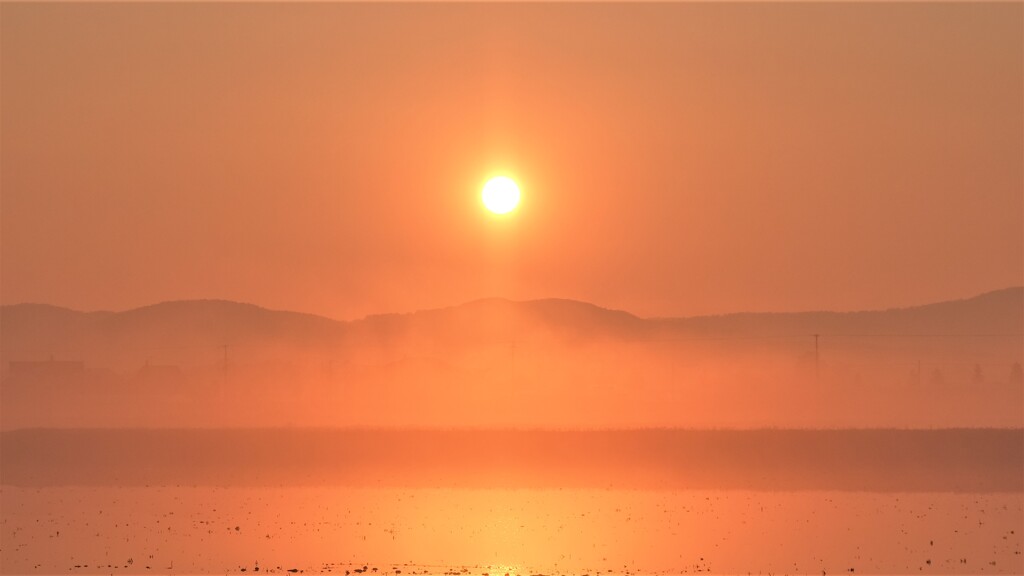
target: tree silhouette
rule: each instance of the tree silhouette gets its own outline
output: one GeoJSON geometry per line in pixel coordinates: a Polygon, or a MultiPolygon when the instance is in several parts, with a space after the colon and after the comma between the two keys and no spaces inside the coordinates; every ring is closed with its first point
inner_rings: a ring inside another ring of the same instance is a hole
{"type": "Polygon", "coordinates": [[[972,378],[972,382],[977,385],[984,384],[984,375],[980,364],[975,364],[972,378]]]}

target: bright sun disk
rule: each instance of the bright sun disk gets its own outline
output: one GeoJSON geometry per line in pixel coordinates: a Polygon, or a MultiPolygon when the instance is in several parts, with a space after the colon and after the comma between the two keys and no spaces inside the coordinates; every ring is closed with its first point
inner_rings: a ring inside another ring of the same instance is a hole
{"type": "Polygon", "coordinates": [[[487,209],[496,214],[504,214],[513,210],[519,202],[520,196],[520,192],[517,184],[510,178],[503,176],[499,176],[489,179],[482,190],[482,200],[487,209]]]}

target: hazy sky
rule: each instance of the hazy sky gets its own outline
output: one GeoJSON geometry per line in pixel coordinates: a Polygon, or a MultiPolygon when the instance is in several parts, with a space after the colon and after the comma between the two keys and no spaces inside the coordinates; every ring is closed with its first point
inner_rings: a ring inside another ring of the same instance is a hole
{"type": "Polygon", "coordinates": [[[81,309],[123,309],[171,299],[224,298],[342,318],[450,305],[485,296],[575,298],[644,315],[680,315],[748,310],[858,309],[897,306],[967,296],[1024,281],[1024,4],[567,4],[555,5],[445,4],[100,4],[0,5],[0,295],[3,303],[46,302],[81,309]],[[501,171],[520,181],[524,203],[510,219],[487,216],[477,197],[485,178],[501,171]]]}

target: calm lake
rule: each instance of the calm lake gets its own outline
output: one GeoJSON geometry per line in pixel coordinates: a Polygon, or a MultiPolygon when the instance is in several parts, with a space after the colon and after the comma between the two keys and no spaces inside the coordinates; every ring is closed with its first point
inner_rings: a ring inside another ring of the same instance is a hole
{"type": "Polygon", "coordinates": [[[670,431],[577,433],[318,431],[249,431],[24,431],[4,434],[0,525],[3,573],[73,574],[216,573],[336,573],[365,574],[591,575],[710,573],[725,574],[912,574],[1024,574],[1024,491],[1020,488],[1019,431],[725,433],[670,431]],[[187,453],[189,466],[175,471],[172,466],[187,453]],[[705,486],[718,475],[724,487],[705,486]]]}

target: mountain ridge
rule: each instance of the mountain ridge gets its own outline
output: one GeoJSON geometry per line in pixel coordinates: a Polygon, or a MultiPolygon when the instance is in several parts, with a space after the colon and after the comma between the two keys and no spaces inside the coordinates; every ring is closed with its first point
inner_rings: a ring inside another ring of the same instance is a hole
{"type": "Polygon", "coordinates": [[[1005,297],[1024,299],[1024,286],[1011,286],[961,298],[897,307],[843,311],[823,310],[779,311],[745,311],[677,316],[639,316],[626,310],[606,307],[582,300],[554,297],[523,300],[518,300],[502,297],[488,297],[471,300],[460,304],[401,312],[387,312],[371,314],[355,319],[339,320],[326,315],[271,308],[247,302],[213,298],[168,300],[119,311],[105,310],[82,310],[41,302],[26,302],[0,305],[0,312],[16,309],[37,309],[89,315],[118,315],[185,305],[205,305],[214,304],[265,312],[286,314],[298,317],[315,318],[341,324],[349,324],[384,318],[407,317],[418,315],[451,311],[496,303],[511,305],[545,305],[554,303],[583,307],[597,311],[620,314],[640,320],[659,321],[668,321],[758,316],[770,317],[826,314],[831,315],[850,315],[899,312],[1005,297]]]}
{"type": "Polygon", "coordinates": [[[122,426],[303,425],[542,426],[780,426],[1021,426],[1021,365],[1024,361],[1024,288],[1012,288],[960,300],[908,308],[858,312],[751,313],[670,319],[648,319],[582,302],[552,299],[524,302],[488,298],[453,307],[340,322],[318,316],[269,310],[248,304],[219,301],[177,301],[121,312],[82,313],[43,305],[7,306],[0,311],[0,386],[4,395],[3,427],[118,425],[122,426]]]}
{"type": "Polygon", "coordinates": [[[226,347],[273,350],[272,357],[284,358],[299,352],[321,354],[331,350],[375,350],[388,361],[416,355],[443,357],[452,351],[530,343],[535,345],[723,339],[806,338],[819,334],[827,337],[978,336],[1019,336],[1024,330],[1024,287],[1014,287],[963,299],[898,309],[852,312],[746,313],[674,318],[646,318],[580,301],[553,298],[527,301],[487,298],[449,307],[398,314],[372,315],[359,320],[339,321],[317,315],[268,309],[256,305],[222,300],[185,300],[165,302],[120,312],[81,312],[40,303],[0,306],[0,362],[51,358],[84,358],[101,365],[124,365],[129,357],[135,362],[182,358],[169,350],[190,348],[203,349],[202,362],[222,362],[226,347]]]}

